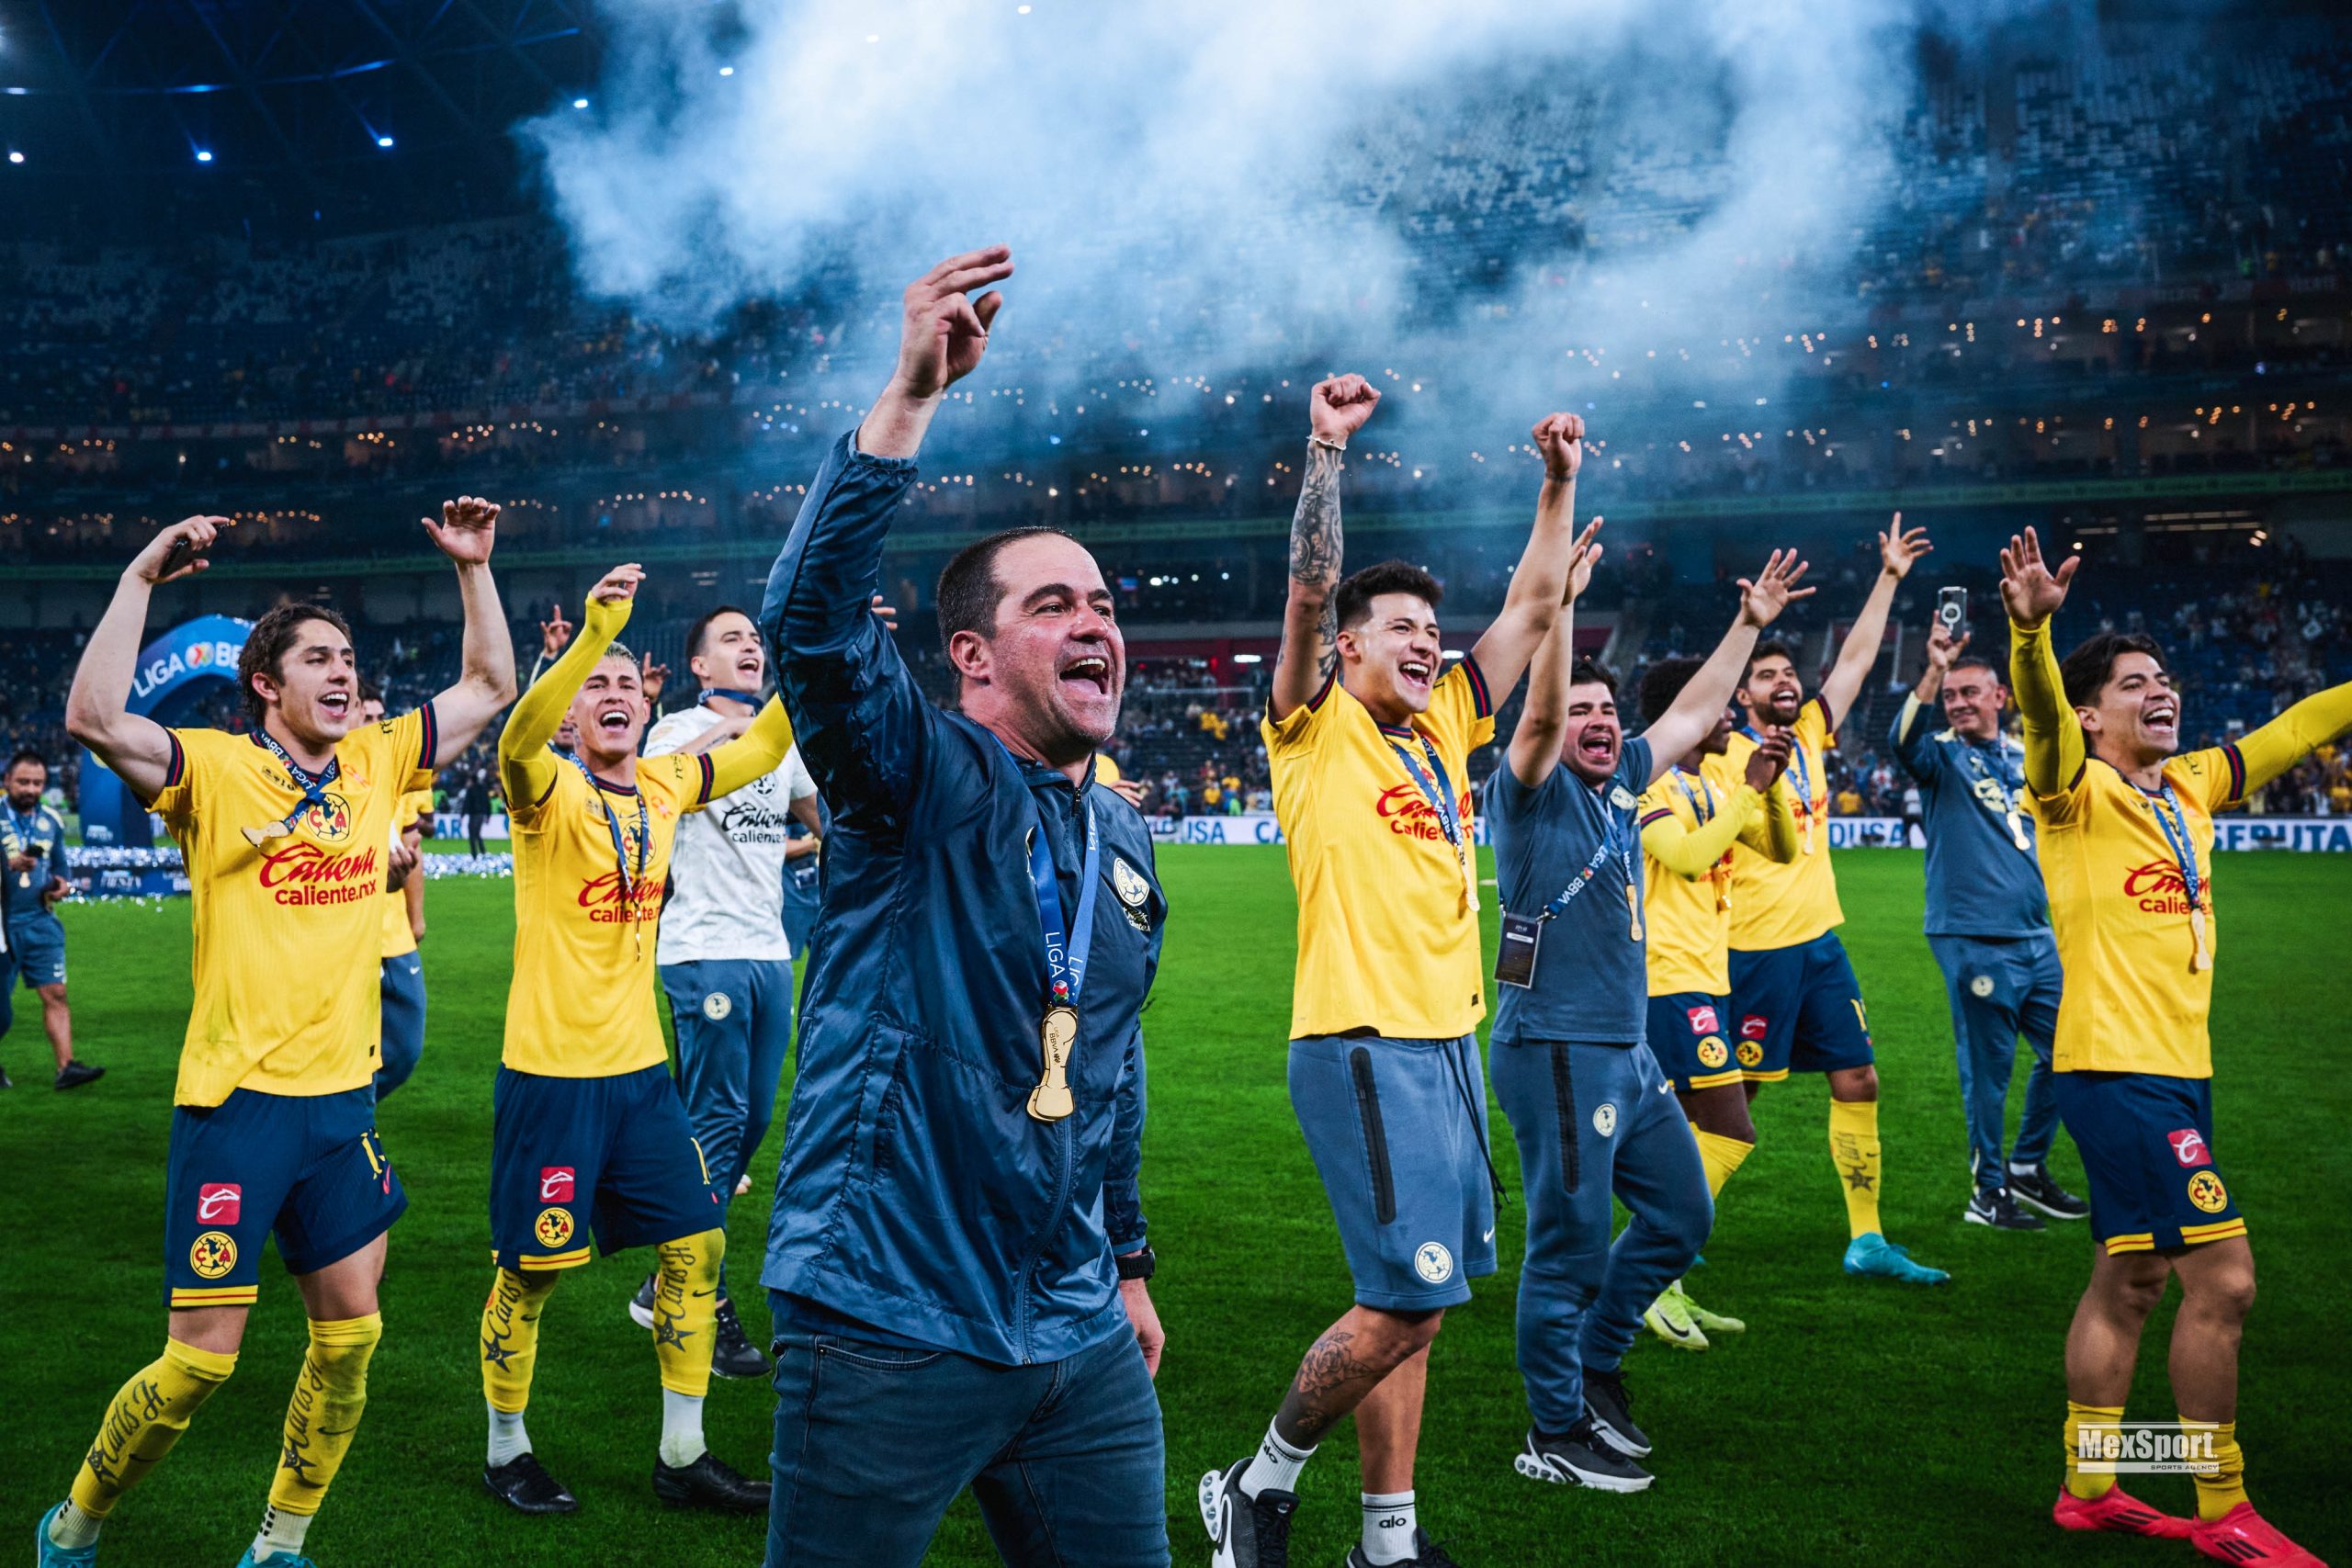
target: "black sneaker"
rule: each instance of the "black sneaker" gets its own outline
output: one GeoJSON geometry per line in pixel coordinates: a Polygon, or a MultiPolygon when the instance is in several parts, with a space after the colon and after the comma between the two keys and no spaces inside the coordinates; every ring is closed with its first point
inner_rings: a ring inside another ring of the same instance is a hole
{"type": "Polygon", "coordinates": [[[2043,1219],[2020,1208],[2007,1189],[1980,1190],[1972,1194],[1962,1217],[1967,1223],[2012,1231],[2032,1232],[2045,1229],[2043,1219]]]}
{"type": "Polygon", "coordinates": [[[721,1513],[764,1514],[769,1508],[771,1483],[754,1480],[739,1473],[707,1450],[688,1466],[674,1468],[657,1459],[652,1488],[660,1501],[672,1508],[695,1508],[721,1513]]]}
{"type": "Polygon", "coordinates": [[[1651,1451],[1650,1442],[1630,1416],[1630,1395],[1620,1371],[1602,1371],[1589,1366],[1582,1370],[1588,1417],[1607,1444],[1627,1457],[1636,1459],[1646,1457],[1651,1451]]]}
{"type": "Polygon", "coordinates": [[[494,1497],[526,1515],[568,1514],[578,1511],[578,1500],[548,1473],[533,1453],[526,1452],[502,1465],[485,1468],[483,1483],[494,1497]]]}
{"type": "Polygon", "coordinates": [[[4,1067],[0,1067],[0,1089],[13,1089],[15,1085],[4,1067]]]}
{"type": "Polygon", "coordinates": [[[53,1087],[58,1091],[69,1090],[97,1080],[105,1075],[106,1069],[91,1066],[77,1059],[71,1059],[56,1072],[53,1087]]]}
{"type": "Polygon", "coordinates": [[[2009,1190],[2018,1201],[2052,1219],[2066,1220],[2085,1219],[2090,1214],[2091,1207],[2087,1201],[2065,1190],[2055,1182],[2045,1167],[2038,1166],[2027,1172],[2011,1169],[2008,1179],[2009,1190]]]}
{"type": "Polygon", "coordinates": [[[628,1310],[630,1318],[640,1327],[650,1332],[655,1327],[655,1303],[658,1276],[649,1274],[630,1301],[628,1310]]]}
{"type": "Polygon", "coordinates": [[[1212,1471],[1202,1477],[1198,1490],[1199,1513],[1213,1543],[1211,1568],[1288,1568],[1288,1533],[1299,1500],[1295,1493],[1271,1488],[1263,1489],[1253,1498],[1243,1495],[1238,1485],[1251,1461],[1247,1457],[1222,1472],[1212,1471]]]}
{"type": "MultiPolygon", "coordinates": [[[[1386,1568],[1461,1568],[1455,1561],[1417,1527],[1414,1535],[1415,1556],[1388,1564],[1386,1568]]],[[[1345,1562],[1345,1568],[1373,1568],[1360,1543],[1351,1549],[1345,1562]]]]}
{"type": "Polygon", "coordinates": [[[1551,1483],[1579,1485],[1611,1492],[1630,1493],[1647,1489],[1654,1477],[1601,1439],[1589,1416],[1578,1420],[1566,1433],[1555,1436],[1530,1429],[1525,1450],[1514,1458],[1514,1468],[1524,1477],[1551,1483]]]}
{"type": "Polygon", "coordinates": [[[713,1372],[718,1376],[738,1379],[753,1379],[764,1377],[771,1368],[767,1359],[749,1342],[731,1301],[721,1301],[717,1307],[717,1331],[712,1367],[713,1372]]]}

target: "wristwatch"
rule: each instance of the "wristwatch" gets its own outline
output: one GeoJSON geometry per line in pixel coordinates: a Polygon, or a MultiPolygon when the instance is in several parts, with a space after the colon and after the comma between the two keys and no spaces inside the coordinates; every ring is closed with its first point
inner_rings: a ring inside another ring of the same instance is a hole
{"type": "Polygon", "coordinates": [[[1156,1270],[1156,1255],[1148,1243],[1137,1251],[1114,1258],[1120,1280],[1149,1280],[1156,1270]]]}

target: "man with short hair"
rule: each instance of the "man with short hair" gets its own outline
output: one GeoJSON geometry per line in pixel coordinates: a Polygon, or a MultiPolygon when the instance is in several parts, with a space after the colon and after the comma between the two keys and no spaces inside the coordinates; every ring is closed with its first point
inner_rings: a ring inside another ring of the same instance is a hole
{"type": "Polygon", "coordinates": [[[2042,1215],[2063,1220],[2086,1217],[2090,1206],[2058,1185],[2045,1164],[2058,1120],[2050,1064],[2062,990],[2060,964],[2023,790],[2023,749],[2000,728],[2008,694],[1996,670],[1939,620],[1928,630],[1923,674],[1894,720],[1888,743],[1923,800],[1927,824],[1925,927],[1928,944],[1946,980],[1962,1098],[1971,1148],[1973,1189],[1962,1216],[1967,1222],[2015,1232],[2043,1229],[2042,1215]],[[2017,1140],[2004,1156],[2007,1100],[2020,1033],[2033,1055],[2017,1140]],[[1938,729],[1928,716],[1939,698],[1948,727],[1938,729]]]}
{"type": "Polygon", "coordinates": [[[2058,1111],[2085,1159],[2098,1253],[2066,1340],[2065,1478],[2052,1514],[2061,1528],[2182,1539],[2216,1561],[2271,1568],[2319,1568],[2320,1562],[2260,1517],[2247,1497],[2236,1429],[2238,1349],[2256,1286],[2247,1227],[2221,1174],[2213,1144],[2210,1021],[2218,937],[2212,897],[2214,818],[2352,728],[2352,682],[2314,694],[2235,742],[2181,754],[2182,705],[2158,645],[2143,635],[2099,633],[2058,661],[2048,623],[2064,603],[2080,558],[2050,569],[2031,528],[2002,552],[2002,593],[2013,633],[2010,671],[2023,724],[2026,797],[2040,827],[2040,861],[2065,981],[2052,1048],[2058,1111]],[[2145,1321],[2175,1279],[2182,1289],[2167,1362],[2181,1428],[2200,1448],[2195,1521],[2165,1515],[2124,1494],[2099,1451],[2118,1436],[2145,1321]]]}
{"type": "MultiPolygon", "coordinates": [[[[0,840],[4,840],[7,863],[0,886],[0,902],[5,902],[5,953],[0,953],[0,1037],[13,1023],[13,994],[17,977],[40,998],[43,1023],[55,1062],[54,1089],[65,1091],[97,1080],[106,1071],[75,1058],[66,987],[64,930],[53,908],[72,889],[62,817],[42,800],[48,779],[47,762],[38,751],[25,748],[9,760],[5,777],[6,806],[0,813],[0,840]]],[[[8,1086],[5,1072],[0,1072],[0,1088],[8,1086]]]]}
{"type": "MultiPolygon", "coordinates": [[[[821,828],[814,785],[795,747],[776,767],[680,822],[656,957],[675,1033],[677,1087],[719,1201],[720,1224],[770,1124],[793,1027],[794,972],[784,915],[785,885],[793,863],[818,852],[821,828]],[[788,831],[797,820],[811,836],[795,837],[788,831]]],[[[704,614],[686,635],[687,666],[701,685],[696,703],[662,718],[647,736],[646,755],[700,756],[744,733],[754,720],[765,678],[765,653],[757,626],[748,613],[729,604],[704,614]]],[[[762,1377],[769,1363],[745,1335],[721,1265],[713,1371],[729,1379],[762,1377]]],[[[639,1326],[653,1328],[659,1276],[649,1274],[628,1309],[639,1326]]]]}
{"type": "Polygon", "coordinates": [[[819,931],[807,970],[796,1079],[764,1275],[777,1334],[775,1486],[766,1567],[913,1568],[956,1496],[970,1487],[1000,1553],[1012,1564],[1145,1568],[1168,1562],[1161,1419],[1152,1383],[1163,1340],[1146,1283],[1154,1269],[1137,1185],[1145,1100],[1141,1011],[1156,972],[1166,908],[1142,817],[1092,776],[1093,756],[1115,728],[1127,670],[1111,589],[1085,547],[1051,527],[1015,528],[974,541],[940,575],[937,618],[961,708],[934,707],[870,607],[889,524],[917,476],[914,457],[950,387],[979,365],[1013,260],[995,245],[944,260],[905,290],[898,365],[863,423],[829,451],[770,578],[761,619],[809,770],[831,812],[819,931]]]}
{"type": "Polygon", "coordinates": [[[1469,754],[1493,738],[1495,694],[1510,692],[1559,615],[1568,577],[1585,423],[1575,413],[1547,414],[1530,434],[1545,469],[1534,523],[1501,612],[1463,660],[1445,670],[1436,614],[1442,589],[1424,569],[1394,559],[1341,578],[1340,455],[1381,398],[1362,376],[1321,381],[1309,394],[1310,444],[1294,527],[1283,641],[1261,727],[1300,913],[1287,1070],[1294,1109],[1332,1207],[1355,1291],[1354,1305],[1311,1346],[1255,1454],[1202,1477],[1197,1499],[1218,1568],[1285,1562],[1297,1476],[1327,1430],[1352,1412],[1361,1445],[1363,1530],[1351,1564],[1442,1563],[1451,1561],[1419,1525],[1413,1479],[1430,1348],[1447,1308],[1470,1300],[1469,1279],[1493,1273],[1496,1178],[1488,1149],[1484,1074],[1475,1032],[1484,1009],[1469,754]]]}
{"type": "Polygon", "coordinates": [[[251,733],[168,728],[127,709],[153,588],[203,570],[226,517],[194,516],[161,532],[132,561],[85,649],[67,704],[67,728],[164,821],[183,852],[192,896],[194,995],[175,1095],[164,1228],[169,1329],[164,1353],[117,1393],[67,1499],[50,1511],[36,1534],[39,1568],[84,1568],[96,1560],[99,1529],[122,1495],[160,1461],[234,1367],[257,1286],[263,1245],[273,1236],[310,1316],[308,1350],[291,1402],[263,1525],[239,1568],[302,1568],[301,1540],[350,1447],[364,1408],[368,1366],[382,1332],[377,1300],[390,1229],[407,1201],[375,1131],[372,1080],[379,1052],[377,946],[391,818],[400,795],[461,752],[514,694],[513,649],[488,565],[499,507],[463,496],[424,526],[456,567],[464,617],[463,674],[420,710],[364,728],[349,628],[334,611],[313,604],[280,604],[251,626],[236,674],[251,733]]]}
{"type": "Polygon", "coordinates": [[[1843,1258],[1845,1272],[1926,1284],[1945,1283],[1948,1273],[1918,1264],[1883,1234],[1880,1208],[1883,1172],[1877,1113],[1878,1074],[1859,983],[1835,928],[1843,923],[1827,835],[1827,750],[1839,720],[1851,707],[1875,662],[1896,589],[1914,563],[1931,547],[1922,529],[1905,531],[1899,512],[1878,539],[1881,569],[1817,695],[1807,698],[1790,647],[1770,641],[1755,648],[1738,694],[1748,721],[1706,769],[1718,790],[1735,789],[1767,726],[1792,731],[1787,777],[1794,783],[1800,853],[1785,865],[1744,845],[1734,845],[1729,976],[1738,1030],[1735,1054],[1750,1093],[1795,1071],[1824,1074],[1829,1089],[1828,1143],[1844,1190],[1850,1238],[1843,1258]]]}
{"type": "MultiPolygon", "coordinates": [[[[1805,563],[1776,550],[1756,580],[1740,579],[1741,608],[1719,647],[1664,715],[1631,741],[1623,739],[1611,676],[1574,653],[1573,605],[1600,553],[1589,541],[1598,523],[1579,539],[1566,604],[1531,665],[1528,694],[1505,758],[1486,786],[1500,909],[1497,1014],[1491,1046],[1495,1091],[1516,1134],[1527,1206],[1527,1249],[1518,1301],[1518,1356],[1532,1420],[1514,1468],[1529,1479],[1628,1493],[1648,1487],[1649,1438],[1634,1420],[1621,1364],[1648,1310],[1695,1258],[1713,1220],[1705,1169],[1693,1134],[1645,1038],[1648,1006],[1637,820],[1640,796],[1720,720],[1758,634],[1797,596],[1805,563]],[[1630,1222],[1611,1245],[1612,1195],[1628,1208],[1630,1222]]],[[[1776,739],[1758,750],[1770,789],[1776,739]]]]}

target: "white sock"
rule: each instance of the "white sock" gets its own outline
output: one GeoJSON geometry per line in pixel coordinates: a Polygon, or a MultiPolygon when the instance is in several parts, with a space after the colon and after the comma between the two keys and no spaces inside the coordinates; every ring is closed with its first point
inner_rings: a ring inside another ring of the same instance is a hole
{"type": "Polygon", "coordinates": [[[272,1554],[282,1552],[291,1556],[299,1556],[304,1537],[314,1516],[291,1512],[267,1505],[260,1530],[252,1545],[251,1554],[256,1562],[266,1562],[272,1554]]]}
{"type": "Polygon", "coordinates": [[[1406,1562],[1414,1558],[1417,1529],[1414,1491],[1380,1495],[1361,1493],[1363,1514],[1362,1551],[1367,1562],[1376,1565],[1406,1562]]]}
{"type": "Polygon", "coordinates": [[[663,1418],[660,1450],[661,1461],[676,1469],[689,1465],[707,1451],[703,1425],[704,1397],[679,1393],[665,1388],[662,1393],[663,1418]]]}
{"type": "Polygon", "coordinates": [[[523,1412],[504,1413],[492,1406],[489,1410],[489,1437],[487,1461],[491,1468],[500,1467],[532,1450],[523,1412]]]}
{"type": "Polygon", "coordinates": [[[1281,1438],[1270,1422],[1267,1433],[1238,1484],[1244,1496],[1253,1498],[1267,1488],[1295,1493],[1298,1474],[1315,1449],[1298,1450],[1281,1438]]]}
{"type": "Polygon", "coordinates": [[[51,1524],[50,1534],[53,1545],[69,1550],[89,1546],[96,1541],[104,1521],[101,1517],[87,1514],[69,1499],[51,1524]]]}

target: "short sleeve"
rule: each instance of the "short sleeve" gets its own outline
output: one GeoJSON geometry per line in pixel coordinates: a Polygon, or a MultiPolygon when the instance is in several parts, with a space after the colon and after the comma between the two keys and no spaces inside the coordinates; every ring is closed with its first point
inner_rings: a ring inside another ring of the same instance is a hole
{"type": "Polygon", "coordinates": [[[1829,739],[1835,729],[1835,723],[1825,700],[1817,696],[1807,701],[1801,709],[1793,728],[1794,736],[1798,742],[1807,745],[1817,754],[1826,752],[1829,739]]]}
{"type": "Polygon", "coordinates": [[[1440,678],[1425,722],[1442,749],[1464,757],[1493,739],[1495,732],[1493,709],[1484,674],[1472,657],[1466,656],[1440,678]]]}
{"type": "Polygon", "coordinates": [[[2165,776],[2181,795],[2194,799],[2211,816],[2241,803],[2246,792],[2246,770],[2244,759],[2236,746],[2225,745],[2184,754],[2166,766],[2165,776]]]}
{"type": "Polygon", "coordinates": [[[1653,744],[1645,737],[1636,737],[1623,743],[1615,782],[1637,797],[1643,795],[1650,786],[1653,760],[1653,744]]]}
{"type": "Polygon", "coordinates": [[[431,703],[379,724],[379,728],[385,751],[404,793],[430,788],[438,745],[437,722],[431,703]]]}
{"type": "Polygon", "coordinates": [[[797,745],[787,752],[784,767],[789,799],[797,800],[809,798],[818,793],[813,778],[802,759],[799,749],[797,745]]]}
{"type": "Polygon", "coordinates": [[[148,805],[148,808],[164,818],[175,834],[195,818],[207,794],[218,758],[217,742],[224,738],[220,732],[201,729],[166,729],[171,750],[164,786],[148,805]]]}
{"type": "Polygon", "coordinates": [[[1286,755],[1301,755],[1312,750],[1318,741],[1327,716],[1344,697],[1336,674],[1327,678],[1319,691],[1308,701],[1278,720],[1272,716],[1271,705],[1260,727],[1271,759],[1286,755]]]}

